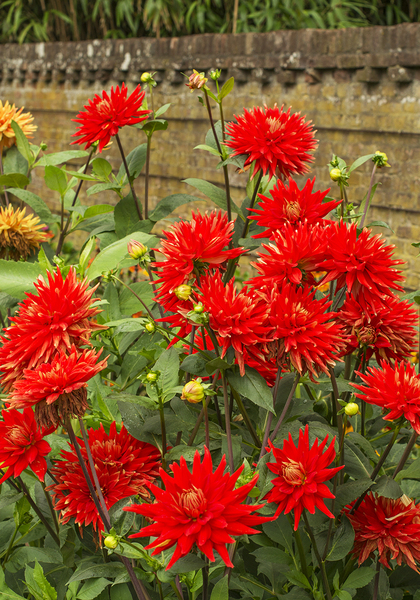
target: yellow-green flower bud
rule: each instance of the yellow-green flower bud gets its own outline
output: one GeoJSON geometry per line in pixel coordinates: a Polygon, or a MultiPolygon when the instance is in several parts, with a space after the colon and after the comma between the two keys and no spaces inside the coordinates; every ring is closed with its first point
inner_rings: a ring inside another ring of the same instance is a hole
{"type": "Polygon", "coordinates": [[[145,83],[149,83],[153,78],[151,74],[148,72],[143,72],[141,76],[141,82],[145,83]]]}
{"type": "Polygon", "coordinates": [[[150,333],[154,333],[156,330],[156,326],[154,322],[148,322],[147,324],[146,322],[145,329],[150,333]]]}
{"type": "Polygon", "coordinates": [[[385,153],[380,151],[376,151],[374,156],[372,157],[372,161],[376,164],[378,168],[386,167],[390,167],[390,166],[387,161],[388,161],[388,157],[385,153]]]}
{"type": "Polygon", "coordinates": [[[333,168],[330,172],[330,177],[333,181],[337,181],[340,179],[341,175],[341,170],[338,168],[333,168]]]}
{"type": "Polygon", "coordinates": [[[127,246],[127,250],[130,257],[136,260],[137,260],[141,259],[148,251],[148,247],[143,244],[142,243],[132,239],[128,242],[127,246]]]}
{"type": "Polygon", "coordinates": [[[41,151],[46,151],[48,148],[47,144],[45,142],[41,142],[40,147],[41,151]]]}
{"type": "Polygon", "coordinates": [[[152,383],[156,382],[157,378],[158,378],[158,374],[155,372],[150,371],[146,376],[146,380],[150,383],[152,383]]]}
{"type": "Polygon", "coordinates": [[[357,403],[352,402],[350,403],[349,403],[345,406],[344,411],[347,416],[355,416],[359,411],[359,407],[357,403]]]}
{"type": "Polygon", "coordinates": [[[196,89],[199,89],[203,87],[208,80],[208,79],[204,77],[204,72],[200,73],[199,73],[195,70],[193,70],[193,74],[189,77],[189,81],[186,85],[190,88],[191,92],[196,89]]]}
{"type": "Polygon", "coordinates": [[[203,400],[204,396],[204,388],[199,380],[192,380],[186,384],[183,388],[182,392],[181,399],[186,400],[191,403],[198,403],[203,400]]]}
{"type": "Polygon", "coordinates": [[[117,538],[116,537],[112,535],[108,535],[105,539],[104,541],[104,545],[108,548],[110,549],[114,549],[118,546],[119,542],[117,538]]]}
{"type": "Polygon", "coordinates": [[[219,69],[215,69],[210,72],[210,76],[213,81],[215,81],[219,79],[221,75],[221,70],[219,69]]]}
{"type": "Polygon", "coordinates": [[[188,300],[192,292],[192,290],[191,286],[184,284],[185,285],[181,285],[176,288],[175,288],[174,292],[178,299],[186,301],[187,300],[188,300]]]}
{"type": "Polygon", "coordinates": [[[204,308],[202,304],[200,303],[196,305],[195,305],[193,309],[194,313],[198,314],[202,314],[204,312],[204,308]]]}

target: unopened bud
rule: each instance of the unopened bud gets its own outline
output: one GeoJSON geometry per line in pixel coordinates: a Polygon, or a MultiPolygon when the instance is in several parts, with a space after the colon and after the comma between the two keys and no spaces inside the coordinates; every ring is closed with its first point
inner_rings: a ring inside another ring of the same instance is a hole
{"type": "Polygon", "coordinates": [[[187,300],[188,300],[192,292],[192,290],[191,286],[184,284],[175,288],[174,292],[178,299],[186,301],[187,300]]]}
{"type": "Polygon", "coordinates": [[[338,168],[333,168],[330,172],[330,177],[333,181],[337,181],[340,179],[341,175],[341,170],[338,168]]]}
{"type": "Polygon", "coordinates": [[[153,79],[151,74],[148,72],[143,72],[141,76],[141,82],[146,83],[148,83],[153,79]]]}
{"type": "Polygon", "coordinates": [[[45,142],[41,142],[40,145],[40,150],[42,151],[46,151],[48,148],[47,144],[45,142]]]}
{"type": "Polygon", "coordinates": [[[197,403],[201,401],[204,397],[204,388],[200,381],[196,380],[192,380],[186,384],[183,388],[182,392],[181,399],[186,400],[191,403],[197,403]]]}
{"type": "Polygon", "coordinates": [[[221,70],[219,69],[215,69],[210,72],[210,76],[213,81],[215,81],[219,79],[221,75],[221,70]]]}
{"type": "Polygon", "coordinates": [[[148,251],[148,247],[143,244],[133,239],[131,239],[127,244],[127,250],[130,257],[136,260],[137,260],[141,259],[148,251]]]}
{"type": "Polygon", "coordinates": [[[202,314],[204,312],[204,308],[202,304],[200,303],[196,305],[195,305],[193,309],[194,313],[198,314],[202,314]]]}
{"type": "Polygon", "coordinates": [[[146,376],[146,380],[150,383],[152,383],[156,382],[157,378],[158,378],[158,374],[155,372],[150,371],[146,376]]]}
{"type": "Polygon", "coordinates": [[[208,79],[204,77],[204,71],[203,73],[199,73],[195,70],[193,70],[193,74],[189,77],[189,83],[186,84],[190,89],[192,93],[193,90],[202,88],[208,80],[208,79]]]}
{"type": "Polygon", "coordinates": [[[146,323],[145,328],[149,333],[154,333],[156,331],[156,327],[155,323],[150,321],[151,322],[146,323]]]}
{"type": "Polygon", "coordinates": [[[359,411],[359,407],[357,403],[356,403],[350,402],[352,403],[349,403],[345,406],[344,411],[347,416],[355,416],[359,411]]]}
{"type": "Polygon", "coordinates": [[[105,539],[104,541],[104,545],[108,548],[110,549],[114,549],[118,546],[119,542],[117,538],[116,537],[112,535],[108,535],[105,539]]]}
{"type": "Polygon", "coordinates": [[[386,167],[390,167],[390,166],[387,161],[388,161],[388,157],[387,156],[384,152],[376,151],[374,156],[372,157],[372,161],[376,164],[378,168],[386,167]]]}

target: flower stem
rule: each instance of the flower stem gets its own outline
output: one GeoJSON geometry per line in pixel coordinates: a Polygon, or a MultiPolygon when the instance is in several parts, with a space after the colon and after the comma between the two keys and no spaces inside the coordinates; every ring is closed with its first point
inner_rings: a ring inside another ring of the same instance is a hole
{"type": "MultiPolygon", "coordinates": [[[[250,206],[248,210],[253,209],[261,182],[263,175],[263,171],[261,170],[260,169],[253,193],[250,206]]],[[[244,238],[247,236],[250,224],[250,220],[247,216],[245,224],[241,237],[244,238]]]]}
{"type": "MultiPolygon", "coordinates": [[[[273,412],[270,411],[268,414],[260,453],[258,461],[264,456],[266,452],[266,448],[273,418],[273,412]]],[[[275,383],[273,389],[272,393],[273,399],[273,408],[274,408],[277,396],[279,386],[281,378],[281,368],[282,367],[278,366],[275,383]]]]}
{"type": "Polygon", "coordinates": [[[234,462],[232,441],[231,432],[229,413],[229,406],[227,388],[227,384],[225,376],[222,371],[222,380],[224,401],[225,417],[226,430],[228,451],[229,467],[232,474],[234,470],[234,462]]]}
{"type": "Polygon", "coordinates": [[[392,478],[395,479],[396,475],[401,471],[405,464],[411,452],[418,437],[418,434],[414,431],[404,451],[403,455],[402,455],[398,464],[393,473],[392,478]]]}
{"type": "MultiPolygon", "coordinates": [[[[204,86],[204,92],[206,104],[207,109],[211,126],[217,147],[221,160],[223,160],[223,154],[221,146],[216,131],[212,114],[211,108],[207,91],[204,86]]],[[[231,205],[230,188],[227,165],[223,167],[224,176],[226,196],[228,221],[232,221],[231,205]]],[[[219,104],[221,110],[222,112],[221,104],[219,104]]],[[[223,124],[222,126],[222,132],[223,130],[223,124]]],[[[223,113],[222,118],[223,120],[223,113]]]]}
{"type": "Polygon", "coordinates": [[[166,431],[166,427],[164,413],[164,406],[162,401],[160,397],[159,399],[159,410],[161,430],[162,440],[162,467],[165,471],[166,469],[166,464],[165,455],[167,451],[166,431]]]}
{"type": "Polygon", "coordinates": [[[303,513],[303,517],[305,524],[305,528],[311,540],[316,558],[321,571],[322,578],[324,590],[327,600],[332,600],[332,597],[325,568],[325,564],[322,560],[320,555],[318,549],[314,535],[310,526],[306,515],[306,511],[304,509],[303,513]]]}
{"type": "Polygon", "coordinates": [[[295,534],[295,539],[298,550],[299,555],[301,564],[301,568],[303,573],[308,579],[309,581],[309,577],[305,554],[299,530],[297,530],[293,533],[295,534]]]}
{"type": "Polygon", "coordinates": [[[150,318],[154,321],[154,319],[153,315],[148,307],[138,294],[128,285],[123,281],[114,275],[110,276],[117,281],[122,285],[128,289],[140,302],[143,306],[147,312],[150,318]]]}
{"type": "Polygon", "coordinates": [[[375,162],[372,171],[370,182],[366,199],[366,203],[364,208],[364,212],[361,220],[359,225],[359,229],[362,229],[366,218],[370,203],[371,194],[373,185],[374,178],[377,166],[375,162]]]}
{"type": "Polygon", "coordinates": [[[283,410],[270,438],[271,441],[274,441],[281,426],[288,410],[292,400],[294,393],[299,382],[300,376],[299,372],[296,372],[296,376],[292,387],[283,410]]]}
{"type": "Polygon", "coordinates": [[[337,422],[339,442],[339,447],[344,450],[343,441],[345,432],[343,428],[343,419],[341,414],[339,414],[341,407],[338,401],[339,397],[339,393],[336,379],[333,367],[330,367],[329,371],[333,390],[333,394],[334,402],[337,418],[337,422]]]}
{"type": "Polygon", "coordinates": [[[377,600],[378,598],[379,583],[380,575],[380,568],[381,564],[380,563],[377,559],[376,572],[374,583],[374,587],[372,600],[377,600]]]}
{"type": "Polygon", "coordinates": [[[147,136],[146,164],[145,167],[145,200],[144,213],[145,219],[148,219],[148,210],[149,188],[150,164],[151,145],[152,135],[148,133],[147,136]]]}
{"type": "Polygon", "coordinates": [[[204,418],[205,426],[205,442],[208,449],[210,449],[210,443],[209,426],[209,422],[206,398],[204,396],[203,401],[204,418]]]}
{"type": "MultiPolygon", "coordinates": [[[[231,387],[231,390],[246,425],[257,447],[261,449],[261,441],[258,436],[253,425],[251,420],[246,410],[239,393],[231,387]]],[[[268,413],[271,414],[273,413],[268,413]]]]}
{"type": "Polygon", "coordinates": [[[202,600],[208,600],[208,593],[209,573],[209,567],[207,559],[207,557],[204,558],[206,559],[204,559],[206,563],[202,568],[203,585],[202,600]]]}
{"type": "Polygon", "coordinates": [[[93,478],[95,485],[98,498],[101,505],[102,510],[106,518],[106,521],[104,521],[104,525],[106,525],[108,530],[111,528],[111,524],[108,511],[102,492],[99,480],[97,475],[96,468],[94,463],[92,454],[90,448],[89,441],[84,424],[83,419],[79,417],[79,423],[87,455],[90,468],[93,478]]]}
{"type": "MultiPolygon", "coordinates": [[[[3,145],[1,143],[0,145],[0,175],[3,175],[4,173],[3,167],[2,156],[3,145]]],[[[8,194],[6,188],[8,186],[4,186],[4,192],[6,204],[7,207],[10,204],[8,194]]]]}
{"type": "Polygon", "coordinates": [[[49,507],[55,527],[58,536],[59,532],[59,526],[57,518],[56,512],[53,507],[50,495],[49,494],[46,490],[45,487],[46,489],[45,483],[41,482],[41,485],[49,507]]]}
{"type": "MultiPolygon", "coordinates": [[[[73,214],[69,213],[65,226],[61,227],[60,236],[57,245],[56,254],[59,255],[61,251],[70,223],[72,215],[73,214]]],[[[74,207],[81,190],[84,180],[80,179],[72,202],[72,207],[74,207]]],[[[84,168],[83,174],[87,174],[86,173],[95,150],[96,149],[92,148],[84,168]]],[[[62,201],[62,211],[65,204],[62,201]]]]}
{"type": "Polygon", "coordinates": [[[127,176],[133,198],[134,198],[139,220],[143,220],[143,217],[141,211],[140,205],[131,180],[128,165],[126,159],[121,143],[118,133],[115,136],[120,152],[123,162],[127,176]]]}
{"type": "MultiPolygon", "coordinates": [[[[170,584],[174,591],[178,600],[184,600],[184,598],[182,594],[182,588],[181,591],[180,591],[177,586],[176,581],[171,581],[170,584]]],[[[178,576],[179,575],[175,576],[178,577],[178,576]]]]}

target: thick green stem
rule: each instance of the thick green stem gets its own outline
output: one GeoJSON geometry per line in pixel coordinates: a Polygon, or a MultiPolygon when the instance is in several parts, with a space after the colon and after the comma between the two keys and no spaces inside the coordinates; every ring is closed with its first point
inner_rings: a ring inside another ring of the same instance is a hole
{"type": "Polygon", "coordinates": [[[118,133],[115,136],[120,152],[122,158],[130,188],[133,198],[135,201],[136,209],[138,214],[139,220],[143,220],[140,204],[134,189],[133,183],[132,183],[128,165],[126,159],[121,143],[118,133]]]}
{"type": "Polygon", "coordinates": [[[13,545],[21,523],[19,523],[15,525],[15,530],[7,548],[6,553],[4,557],[2,565],[3,569],[8,559],[10,553],[13,547],[13,545]]]}
{"type": "MultiPolygon", "coordinates": [[[[266,448],[270,432],[272,422],[274,413],[270,411],[268,412],[261,449],[259,457],[259,461],[264,456],[267,451],[266,448]]],[[[279,366],[277,371],[275,383],[273,387],[272,395],[273,399],[273,409],[274,409],[276,401],[279,386],[281,378],[281,367],[279,366]]]]}
{"type": "MultiPolygon", "coordinates": [[[[251,202],[250,206],[248,210],[253,209],[253,208],[255,204],[258,192],[261,182],[263,176],[263,172],[261,169],[258,175],[257,179],[251,200],[251,202]]],[[[249,230],[250,222],[249,218],[246,218],[246,220],[244,228],[241,237],[244,238],[246,237],[249,230]]]]}
{"type": "Polygon", "coordinates": [[[202,596],[202,600],[208,600],[208,594],[209,572],[209,567],[207,557],[204,558],[204,559],[206,563],[202,568],[203,586],[202,596]]]}
{"type": "Polygon", "coordinates": [[[393,473],[392,478],[395,479],[396,475],[402,470],[415,444],[418,437],[418,434],[414,431],[404,451],[403,455],[402,455],[398,464],[393,473]]]}
{"type": "Polygon", "coordinates": [[[253,425],[251,420],[246,410],[239,393],[231,387],[232,392],[238,407],[240,411],[246,425],[257,447],[261,449],[261,441],[258,436],[253,425]]]}
{"type": "Polygon", "coordinates": [[[375,174],[377,166],[375,162],[373,167],[370,182],[366,199],[366,202],[363,215],[358,228],[362,229],[367,215],[370,203],[371,195],[373,184],[375,174]]]}
{"type": "Polygon", "coordinates": [[[144,213],[145,219],[148,219],[148,211],[149,189],[150,165],[151,142],[152,138],[152,134],[147,133],[147,138],[146,162],[145,169],[145,202],[144,213]]]}
{"type": "Polygon", "coordinates": [[[232,474],[234,470],[234,462],[232,441],[231,432],[230,420],[229,415],[229,406],[227,388],[227,384],[226,379],[222,371],[222,379],[224,402],[226,431],[228,451],[229,467],[232,474]]]}
{"type": "Polygon", "coordinates": [[[128,285],[123,281],[114,275],[111,276],[111,277],[129,290],[140,302],[143,306],[147,312],[150,318],[154,321],[154,319],[153,315],[148,307],[138,294],[128,285]]]}
{"type": "Polygon", "coordinates": [[[378,598],[379,583],[380,575],[380,571],[381,563],[377,559],[376,571],[374,583],[374,587],[372,600],[377,600],[378,598]]]}
{"type": "Polygon", "coordinates": [[[164,407],[163,403],[161,399],[159,399],[159,410],[161,430],[162,440],[162,468],[166,471],[166,461],[165,456],[167,451],[167,447],[166,426],[164,412],[164,407]]]}
{"type": "Polygon", "coordinates": [[[295,380],[294,380],[292,388],[290,392],[283,410],[270,438],[271,441],[274,441],[287,413],[290,405],[293,398],[294,393],[299,382],[300,376],[299,372],[296,372],[295,380]]]}
{"type": "Polygon", "coordinates": [[[316,558],[321,572],[324,590],[327,600],[332,600],[331,591],[329,585],[324,562],[321,558],[318,549],[314,535],[308,521],[305,510],[303,512],[303,517],[305,524],[305,528],[311,540],[316,558]]]}
{"type": "Polygon", "coordinates": [[[208,449],[210,449],[210,441],[209,426],[209,422],[207,406],[206,398],[203,398],[204,421],[205,423],[205,442],[208,449]]]}
{"type": "Polygon", "coordinates": [[[299,530],[294,531],[294,535],[300,559],[302,572],[308,579],[309,581],[309,576],[308,569],[306,561],[305,554],[299,530]]]}
{"type": "Polygon", "coordinates": [[[41,482],[41,485],[49,507],[52,517],[57,534],[58,536],[59,532],[59,526],[56,511],[54,510],[51,498],[49,494],[46,490],[45,487],[46,489],[45,483],[41,482]]]}

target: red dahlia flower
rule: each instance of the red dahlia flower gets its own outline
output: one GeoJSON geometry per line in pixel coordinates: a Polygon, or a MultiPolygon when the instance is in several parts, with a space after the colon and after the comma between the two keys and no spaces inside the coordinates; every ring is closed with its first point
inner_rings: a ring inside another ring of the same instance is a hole
{"type": "Polygon", "coordinates": [[[0,484],[10,477],[18,477],[24,469],[30,467],[40,480],[44,481],[45,474],[47,470],[47,465],[45,457],[51,451],[51,447],[42,437],[53,432],[54,428],[47,429],[39,428],[35,420],[33,411],[29,408],[25,409],[22,413],[12,408],[7,410],[2,410],[3,421],[0,421],[0,437],[2,441],[0,448],[0,465],[2,469],[9,467],[0,480],[0,484]]]}
{"type": "Polygon", "coordinates": [[[330,190],[330,188],[323,192],[319,191],[312,192],[315,181],[315,176],[312,181],[308,179],[303,189],[299,189],[295,181],[290,178],[288,186],[279,179],[276,185],[270,192],[271,198],[259,194],[260,201],[258,205],[260,208],[249,209],[256,214],[248,217],[257,221],[258,225],[268,230],[252,237],[257,238],[272,237],[274,233],[289,223],[296,225],[301,222],[312,224],[322,221],[325,216],[340,204],[341,200],[322,202],[330,190]]]}
{"type": "Polygon", "coordinates": [[[345,353],[350,353],[360,346],[366,350],[367,361],[374,352],[378,363],[381,358],[390,360],[407,358],[415,350],[418,334],[415,328],[418,324],[418,314],[413,304],[401,300],[395,296],[388,296],[383,299],[373,298],[367,303],[363,295],[359,295],[357,300],[348,295],[345,303],[337,314],[337,321],[342,324],[344,332],[347,336],[348,344],[345,353]]]}
{"type": "Polygon", "coordinates": [[[211,455],[206,447],[202,463],[199,453],[195,453],[192,472],[188,469],[185,459],[181,456],[180,465],[173,463],[170,467],[173,473],[173,478],[161,469],[160,474],[166,489],[164,490],[152,484],[148,484],[156,498],[155,503],[130,506],[124,509],[144,516],[155,521],[152,525],[146,526],[139,533],[129,536],[133,538],[152,536],[157,538],[145,548],[154,548],[153,556],[176,545],[175,551],[168,565],[167,570],[179,559],[189,553],[194,544],[212,561],[215,560],[214,551],[218,552],[227,567],[233,567],[225,544],[235,542],[232,536],[259,533],[252,527],[270,519],[265,517],[250,514],[264,505],[247,505],[242,503],[258,479],[257,473],[248,484],[235,489],[235,485],[243,469],[242,465],[234,474],[224,473],[226,461],[224,456],[214,473],[211,455]]]}
{"type": "Polygon", "coordinates": [[[316,282],[311,272],[316,270],[316,266],[324,258],[326,247],[326,241],[323,227],[318,224],[312,226],[305,222],[296,225],[288,224],[278,231],[274,232],[272,236],[273,242],[269,244],[262,244],[264,250],[268,251],[268,255],[258,252],[259,260],[250,264],[256,268],[260,275],[250,280],[250,285],[257,287],[265,285],[281,284],[285,281],[298,285],[305,281],[315,286],[316,282]]]}
{"type": "Polygon", "coordinates": [[[291,107],[287,112],[283,112],[283,106],[279,109],[276,104],[273,108],[263,107],[265,108],[255,107],[250,110],[244,109],[244,116],[235,116],[237,123],[230,123],[226,124],[226,130],[229,135],[226,145],[235,151],[230,156],[248,155],[244,166],[250,165],[255,160],[253,178],[260,169],[264,174],[268,172],[271,179],[277,171],[282,178],[286,178],[293,174],[302,174],[310,170],[305,163],[312,162],[313,158],[310,153],[317,147],[317,142],[314,138],[313,126],[297,113],[291,114],[291,107]]]}
{"type": "Polygon", "coordinates": [[[241,375],[245,375],[244,351],[262,357],[261,351],[255,345],[266,342],[266,332],[270,329],[263,324],[267,314],[267,305],[251,290],[244,288],[238,293],[231,279],[225,287],[222,281],[220,271],[214,276],[203,277],[201,281],[202,301],[209,314],[209,324],[215,333],[222,348],[222,359],[231,345],[234,349],[241,375]]]}
{"type": "Polygon", "coordinates": [[[271,330],[267,335],[272,340],[266,345],[269,357],[276,356],[278,364],[287,363],[292,365],[302,375],[309,372],[311,378],[318,375],[321,371],[329,375],[328,366],[335,364],[336,355],[340,355],[344,342],[341,326],[334,321],[330,320],[336,314],[326,312],[331,303],[325,298],[315,299],[315,291],[308,286],[298,288],[290,284],[285,284],[280,288],[273,288],[268,292],[260,291],[261,295],[269,309],[266,325],[270,324],[271,330]]]}
{"type": "Polygon", "coordinates": [[[352,524],[355,534],[355,540],[352,553],[360,565],[378,550],[378,561],[388,568],[392,568],[389,564],[389,559],[396,560],[398,565],[405,563],[414,570],[419,572],[417,564],[420,563],[420,509],[412,500],[405,495],[397,499],[391,499],[369,492],[355,512],[351,513],[352,504],[346,507],[344,511],[352,524]]]}
{"type": "Polygon", "coordinates": [[[168,301],[175,289],[181,285],[196,281],[197,274],[202,275],[208,269],[219,269],[229,259],[235,258],[245,252],[243,248],[235,249],[225,249],[231,241],[234,225],[233,221],[229,222],[226,215],[219,211],[214,210],[210,213],[204,215],[192,213],[191,222],[183,221],[174,224],[169,232],[164,232],[166,239],[161,241],[161,247],[157,250],[165,256],[166,260],[154,263],[159,279],[155,282],[162,284],[158,293],[158,298],[168,301]]]}
{"type": "Polygon", "coordinates": [[[60,351],[50,363],[45,363],[34,369],[25,369],[23,378],[16,381],[10,397],[10,405],[17,408],[34,406],[36,418],[39,424],[57,426],[65,421],[67,416],[82,417],[88,407],[87,400],[87,382],[106,366],[107,358],[99,362],[97,360],[101,353],[102,349],[97,353],[92,349],[79,353],[73,345],[69,357],[60,351]]]}
{"type": "Polygon", "coordinates": [[[324,439],[318,447],[318,438],[310,448],[309,444],[308,425],[306,425],[304,432],[299,430],[299,441],[296,447],[289,432],[289,440],[284,440],[282,449],[274,447],[270,441],[268,451],[272,450],[275,463],[267,462],[267,467],[278,476],[272,480],[273,488],[265,497],[267,501],[278,504],[275,516],[283,512],[287,514],[294,510],[294,530],[297,530],[302,511],[306,508],[311,514],[315,514],[315,507],[331,518],[335,517],[326,506],[324,502],[325,498],[336,498],[324,482],[329,480],[345,466],[326,469],[335,459],[336,453],[334,448],[335,436],[324,452],[329,436],[324,439]]]}
{"type": "Polygon", "coordinates": [[[73,121],[80,124],[78,131],[71,137],[81,137],[71,144],[86,144],[85,149],[89,148],[93,143],[99,141],[99,153],[110,142],[110,138],[118,134],[119,129],[127,125],[135,125],[145,120],[152,111],[140,109],[145,95],[139,84],[127,99],[127,87],[122,83],[121,89],[112,87],[110,98],[104,90],[101,97],[96,94],[93,100],[89,100],[89,104],[84,106],[85,111],[81,110],[73,121]]]}
{"type": "Polygon", "coordinates": [[[27,293],[27,297],[20,305],[18,314],[12,320],[14,324],[4,330],[3,345],[0,350],[1,383],[5,390],[9,391],[17,379],[23,376],[24,368],[32,369],[50,360],[59,351],[70,351],[72,344],[78,347],[88,344],[92,331],[105,328],[90,319],[102,311],[92,305],[93,301],[92,296],[96,288],[89,288],[87,280],[78,281],[75,269],[71,268],[67,276],[64,280],[59,268],[55,274],[48,273],[48,283],[40,276],[35,284],[38,294],[27,293]]]}
{"type": "Polygon", "coordinates": [[[396,360],[394,367],[384,360],[380,362],[380,368],[368,367],[368,374],[357,373],[366,385],[350,384],[361,392],[354,395],[369,403],[391,411],[382,418],[389,421],[393,421],[403,417],[407,420],[416,432],[420,435],[420,375],[416,374],[415,366],[407,362],[401,361],[399,365],[396,360]]]}
{"type": "MultiPolygon", "coordinates": [[[[149,493],[145,486],[157,477],[160,453],[153,445],[139,441],[132,437],[124,427],[117,434],[115,421],[111,425],[109,436],[105,432],[102,425],[99,430],[90,429],[88,433],[90,446],[95,467],[106,505],[108,509],[121,499],[134,495],[139,495],[145,499],[149,498],[149,493]]],[[[73,445],[69,443],[70,451],[62,451],[61,455],[63,459],[55,462],[52,472],[58,483],[53,484],[47,488],[53,492],[54,509],[61,512],[60,521],[65,524],[73,517],[79,526],[92,524],[95,531],[103,532],[104,525],[98,513],[86,482],[73,445]]],[[[78,440],[89,473],[91,473],[83,441],[78,440]]]]}
{"type": "Polygon", "coordinates": [[[356,298],[360,292],[369,300],[374,297],[383,298],[391,294],[391,289],[403,291],[402,287],[395,282],[404,280],[401,271],[396,271],[393,267],[405,261],[392,259],[394,245],[387,245],[381,234],[370,236],[371,230],[364,228],[358,237],[356,223],[348,225],[341,221],[340,223],[333,223],[326,232],[328,251],[327,258],[318,264],[318,268],[328,273],[321,283],[326,283],[333,280],[337,280],[337,289],[347,286],[348,291],[356,298]]]}

